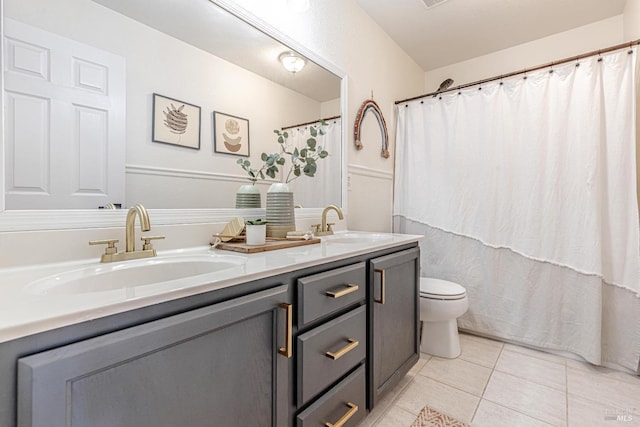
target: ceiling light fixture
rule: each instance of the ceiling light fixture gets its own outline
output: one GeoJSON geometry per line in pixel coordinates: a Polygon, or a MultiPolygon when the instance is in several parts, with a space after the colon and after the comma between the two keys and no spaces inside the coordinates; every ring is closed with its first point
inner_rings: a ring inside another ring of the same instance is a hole
{"type": "Polygon", "coordinates": [[[447,0],[422,0],[427,7],[427,8],[431,8],[436,6],[440,4],[445,2],[447,0]]]}
{"type": "Polygon", "coordinates": [[[292,51],[288,51],[283,53],[279,55],[279,59],[285,69],[293,74],[295,74],[299,72],[305,67],[306,63],[305,59],[301,57],[292,51]]]}

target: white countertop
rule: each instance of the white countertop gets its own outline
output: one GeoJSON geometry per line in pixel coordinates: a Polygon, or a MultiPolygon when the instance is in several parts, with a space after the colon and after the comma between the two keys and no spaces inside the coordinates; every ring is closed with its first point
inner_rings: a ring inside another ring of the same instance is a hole
{"type": "Polygon", "coordinates": [[[212,257],[223,261],[231,260],[239,265],[226,270],[137,287],[122,287],[113,290],[63,294],[30,291],[34,282],[73,270],[86,269],[97,270],[111,264],[100,264],[98,259],[41,265],[33,267],[10,268],[0,269],[0,343],[21,337],[155,304],[231,286],[324,263],[331,262],[409,243],[420,241],[424,236],[376,233],[345,232],[323,239],[321,243],[253,254],[244,254],[202,247],[168,251],[158,251],[158,257],[140,261],[124,261],[122,265],[133,262],[153,262],[157,259],[188,256],[212,257]],[[371,241],[356,239],[349,243],[337,243],[330,240],[356,234],[374,237],[371,241]]]}

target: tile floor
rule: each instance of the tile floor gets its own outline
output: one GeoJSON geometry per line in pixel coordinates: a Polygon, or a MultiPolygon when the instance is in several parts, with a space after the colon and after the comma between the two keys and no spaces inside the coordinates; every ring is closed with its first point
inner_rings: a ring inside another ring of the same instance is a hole
{"type": "Polygon", "coordinates": [[[450,360],[423,354],[417,364],[396,388],[389,393],[359,427],[409,427],[426,404],[440,411],[477,427],[542,427],[555,426],[578,427],[640,427],[640,377],[513,345],[465,334],[461,336],[462,355],[458,358],[450,360]]]}

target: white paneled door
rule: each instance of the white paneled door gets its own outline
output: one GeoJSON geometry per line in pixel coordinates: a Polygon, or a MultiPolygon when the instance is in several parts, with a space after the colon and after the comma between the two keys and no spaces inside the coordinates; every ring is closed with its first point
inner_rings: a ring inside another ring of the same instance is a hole
{"type": "Polygon", "coordinates": [[[97,208],[108,203],[124,203],[125,186],[125,59],[114,54],[5,18],[4,61],[5,94],[5,200],[7,209],[84,209],[97,208]]]}

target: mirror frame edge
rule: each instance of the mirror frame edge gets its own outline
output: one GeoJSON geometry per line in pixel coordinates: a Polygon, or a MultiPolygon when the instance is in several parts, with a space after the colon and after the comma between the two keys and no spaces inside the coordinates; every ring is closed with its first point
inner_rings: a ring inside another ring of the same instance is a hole
{"type": "MultiPolygon", "coordinates": [[[[4,107],[5,103],[4,86],[4,0],[0,0],[0,34],[2,38],[0,45],[0,63],[2,70],[0,77],[0,167],[0,232],[15,232],[122,227],[128,210],[122,209],[113,211],[76,209],[64,210],[6,210],[5,199],[5,184],[4,107]]],[[[341,168],[341,209],[347,215],[347,176],[346,141],[348,136],[345,124],[347,120],[347,74],[332,63],[311,51],[283,33],[229,0],[208,0],[271,37],[301,54],[341,78],[341,89],[340,102],[342,129],[341,136],[342,163],[341,168]]],[[[236,217],[260,217],[265,215],[265,209],[251,209],[214,208],[210,209],[149,209],[155,225],[182,225],[202,223],[215,223],[226,222],[236,217]]],[[[301,219],[320,218],[323,208],[303,208],[296,210],[296,218],[301,219]]]]}

